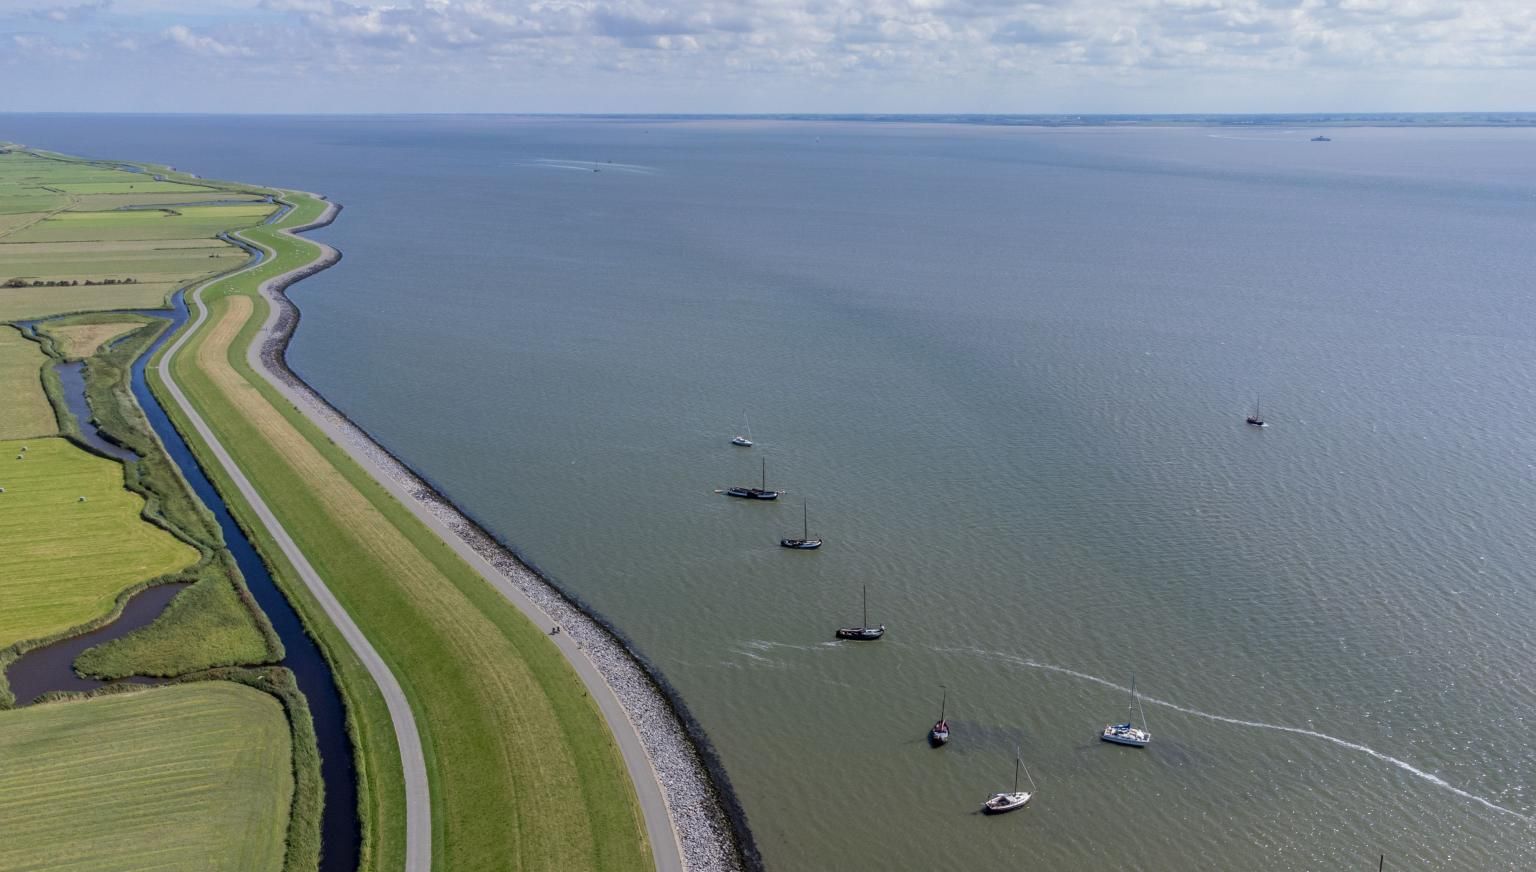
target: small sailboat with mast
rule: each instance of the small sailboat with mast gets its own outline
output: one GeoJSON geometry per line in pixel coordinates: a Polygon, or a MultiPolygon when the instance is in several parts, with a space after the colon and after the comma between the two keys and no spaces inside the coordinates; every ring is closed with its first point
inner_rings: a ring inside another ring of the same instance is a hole
{"type": "Polygon", "coordinates": [[[731,440],[731,444],[740,447],[750,447],[754,444],[751,438],[750,423],[745,410],[743,416],[746,435],[736,435],[731,440]]]}
{"type": "MultiPolygon", "coordinates": [[[[983,803],[982,809],[985,814],[1001,814],[1021,808],[1033,798],[1033,792],[1019,791],[1019,775],[1022,764],[1021,756],[1016,748],[1014,784],[1012,791],[996,793],[983,803]]],[[[1024,772],[1029,778],[1032,790],[1038,792],[1033,780],[1025,767],[1024,772]]]]}
{"type": "Polygon", "coordinates": [[[950,729],[946,718],[947,690],[946,686],[941,697],[941,709],[938,720],[929,731],[928,740],[931,746],[936,748],[948,743],[950,739],[950,729]]]}
{"type": "Polygon", "coordinates": [[[762,500],[776,500],[780,495],[780,491],[766,489],[766,458],[762,460],[762,480],[761,487],[734,486],[727,489],[724,494],[733,497],[762,500]]]}
{"type": "Polygon", "coordinates": [[[1262,414],[1260,398],[1256,396],[1253,413],[1246,417],[1246,423],[1249,425],[1262,428],[1267,426],[1262,414]]]}
{"type": "Polygon", "coordinates": [[[1136,690],[1136,682],[1133,674],[1131,684],[1131,694],[1132,700],[1128,708],[1130,714],[1140,714],[1141,728],[1136,727],[1130,719],[1125,723],[1106,725],[1101,734],[1101,738],[1108,742],[1135,747],[1146,747],[1152,738],[1148,730],[1145,715],[1136,690]]]}
{"type": "Polygon", "coordinates": [[[844,627],[837,629],[835,635],[837,639],[857,641],[872,641],[882,638],[886,628],[883,624],[876,627],[869,626],[867,610],[867,584],[863,589],[863,625],[856,627],[844,627]]]}
{"type": "Polygon", "coordinates": [[[799,550],[812,550],[820,548],[824,541],[820,538],[811,538],[808,534],[808,504],[803,504],[803,527],[802,538],[781,538],[780,543],[781,547],[799,550]]]}

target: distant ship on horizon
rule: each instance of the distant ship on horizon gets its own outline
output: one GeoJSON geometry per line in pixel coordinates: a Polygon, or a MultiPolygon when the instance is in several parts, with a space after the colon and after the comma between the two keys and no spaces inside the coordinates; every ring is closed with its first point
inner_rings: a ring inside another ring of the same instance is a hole
{"type": "Polygon", "coordinates": [[[1319,134],[1319,135],[1312,137],[1310,141],[1315,142],[1328,142],[1332,141],[1330,137],[1323,135],[1319,134]]]}

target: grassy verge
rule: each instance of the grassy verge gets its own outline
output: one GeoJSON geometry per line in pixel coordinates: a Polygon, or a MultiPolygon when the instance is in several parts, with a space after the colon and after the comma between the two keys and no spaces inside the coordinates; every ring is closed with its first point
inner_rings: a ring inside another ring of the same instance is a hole
{"type": "Polygon", "coordinates": [[[292,782],[289,727],[278,699],[224,681],[199,683],[0,712],[0,814],[6,836],[0,840],[0,869],[75,869],[99,872],[152,868],[170,870],[282,870],[292,782]]]}
{"type": "MultiPolygon", "coordinates": [[[[433,790],[435,860],[444,869],[499,867],[645,869],[651,863],[632,789],[607,726],[559,651],[443,542],[249,368],[244,358],[268,306],[255,291],[258,282],[314,258],[315,246],[262,227],[244,233],[277,253],[253,273],[218,282],[209,294],[210,321],[175,359],[176,378],[330,586],[379,649],[407,691],[421,729],[433,790]]],[[[325,207],[313,198],[298,196],[284,227],[308,223],[325,207]]]]}

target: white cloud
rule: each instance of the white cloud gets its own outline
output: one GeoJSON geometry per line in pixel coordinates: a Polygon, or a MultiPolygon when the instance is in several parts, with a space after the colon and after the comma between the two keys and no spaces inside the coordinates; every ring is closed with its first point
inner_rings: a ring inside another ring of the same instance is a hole
{"type": "MultiPolygon", "coordinates": [[[[1241,100],[1260,75],[1268,92],[1299,88],[1313,76],[1367,76],[1380,81],[1453,81],[1482,104],[1499,89],[1476,85],[1476,75],[1536,73],[1536,3],[1531,0],[922,0],[114,0],[42,0],[19,16],[0,12],[0,35],[12,30],[46,33],[52,41],[25,49],[38,56],[72,47],[99,62],[102,75],[111,75],[112,64],[168,44],[192,56],[220,59],[222,74],[242,69],[275,78],[326,69],[331,85],[353,82],[359,89],[397,77],[414,80],[437,95],[493,91],[498,84],[598,92],[620,83],[625,94],[696,89],[715,94],[846,93],[848,109],[858,108],[860,94],[912,95],[1037,94],[1049,87],[1066,97],[1102,83],[1180,98],[1198,76],[1203,94],[1222,89],[1241,100]]],[[[1507,87],[1504,101],[1536,99],[1536,90],[1507,87]]]]}

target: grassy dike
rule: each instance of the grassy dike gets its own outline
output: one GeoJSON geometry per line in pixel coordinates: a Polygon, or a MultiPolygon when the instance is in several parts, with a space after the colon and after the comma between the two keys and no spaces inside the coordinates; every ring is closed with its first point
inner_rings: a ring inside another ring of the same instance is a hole
{"type": "MultiPolygon", "coordinates": [[[[254,270],[216,283],[203,293],[210,318],[174,360],[175,378],[402,683],[421,731],[432,787],[434,862],[438,869],[512,868],[645,869],[652,865],[637,804],[612,736],[574,673],[549,640],[443,542],[249,367],[245,355],[269,309],[257,290],[259,282],[317,258],[318,247],[275,231],[312,222],[326,209],[322,200],[288,193],[294,208],[276,227],[261,226],[241,234],[276,254],[254,270]]],[[[383,869],[400,846],[399,770],[393,747],[383,748],[391,734],[383,706],[356,705],[357,670],[338,667],[359,737],[370,854],[383,869]]],[[[265,534],[257,530],[254,538],[307,619],[317,613],[265,534]]],[[[212,476],[246,526],[252,514],[215,468],[212,476]]],[[[315,620],[322,646],[334,656],[343,647],[315,620]]],[[[191,445],[206,459],[206,448],[194,437],[191,445]]]]}

